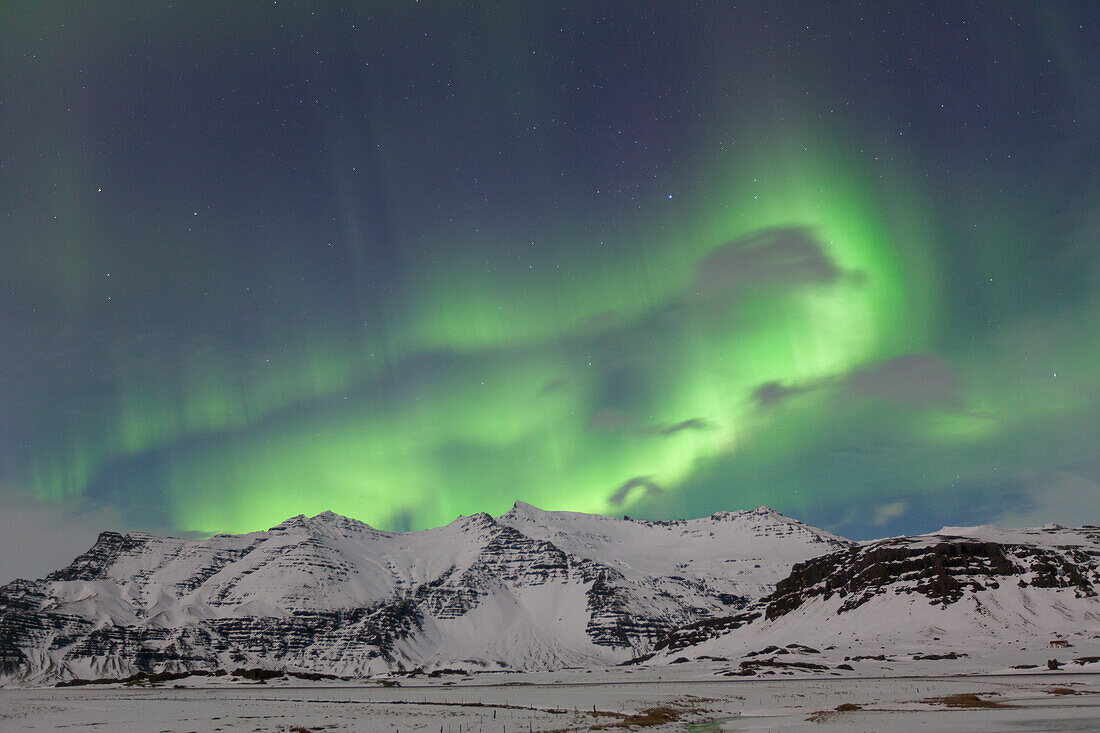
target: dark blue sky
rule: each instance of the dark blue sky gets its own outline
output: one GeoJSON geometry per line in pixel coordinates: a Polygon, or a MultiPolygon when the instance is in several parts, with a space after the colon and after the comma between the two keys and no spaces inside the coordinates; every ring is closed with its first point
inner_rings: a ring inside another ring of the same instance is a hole
{"type": "Polygon", "coordinates": [[[1100,236],[1098,7],[1091,3],[578,3],[152,4],[6,4],[0,12],[0,488],[12,537],[59,530],[75,543],[101,524],[176,532],[245,531],[327,508],[393,529],[430,526],[473,511],[503,512],[517,498],[548,508],[675,518],[763,504],[853,537],[932,530],[945,523],[1099,522],[1100,460],[1096,459],[1100,236]]]}

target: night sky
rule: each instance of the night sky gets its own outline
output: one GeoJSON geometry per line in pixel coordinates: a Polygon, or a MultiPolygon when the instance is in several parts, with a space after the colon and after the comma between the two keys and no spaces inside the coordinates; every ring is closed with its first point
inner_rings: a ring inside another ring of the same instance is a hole
{"type": "Polygon", "coordinates": [[[505,512],[517,498],[541,507],[651,518],[691,517],[763,504],[853,538],[935,530],[944,524],[1100,523],[1100,5],[1088,3],[522,3],[394,2],[377,3],[3,3],[0,7],[0,511],[9,574],[44,573],[109,526],[189,535],[265,529],[292,515],[330,509],[388,529],[428,528],[477,511],[505,512]]]}

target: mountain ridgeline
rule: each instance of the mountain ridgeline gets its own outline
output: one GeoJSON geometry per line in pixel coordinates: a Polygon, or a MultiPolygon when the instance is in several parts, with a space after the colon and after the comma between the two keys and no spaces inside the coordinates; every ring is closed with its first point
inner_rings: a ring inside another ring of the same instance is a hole
{"type": "Polygon", "coordinates": [[[510,512],[497,518],[484,514],[462,517],[442,528],[415,532],[386,532],[332,513],[294,517],[267,531],[190,541],[142,534],[102,533],[94,546],[66,567],[38,581],[17,580],[0,589],[0,680],[31,685],[74,678],[121,678],[140,673],[253,668],[358,676],[411,668],[534,669],[615,664],[647,652],[676,627],[743,608],[770,592],[795,563],[850,545],[847,541],[762,508],[685,521],[651,522],[543,510],[518,502],[510,512]]]}
{"type": "Polygon", "coordinates": [[[945,528],[936,534],[854,543],[762,507],[686,521],[651,522],[544,510],[520,503],[503,516],[473,515],[436,529],[402,533],[381,531],[334,513],[294,517],[267,531],[190,540],[108,532],[68,566],[36,581],[18,580],[0,588],[0,683],[36,685],[64,681],[241,669],[357,677],[417,669],[528,670],[745,658],[736,674],[794,666],[799,670],[851,670],[851,664],[793,663],[775,654],[820,654],[820,649],[910,650],[920,657],[959,659],[959,649],[1019,649],[1022,639],[1100,639],[1100,528],[945,528]]]}

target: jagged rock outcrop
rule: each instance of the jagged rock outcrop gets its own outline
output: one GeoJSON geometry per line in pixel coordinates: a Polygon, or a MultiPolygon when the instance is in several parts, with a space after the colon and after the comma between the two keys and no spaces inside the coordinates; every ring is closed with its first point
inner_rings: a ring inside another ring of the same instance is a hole
{"type": "Polygon", "coordinates": [[[767,639],[772,644],[809,640],[823,644],[877,644],[877,648],[912,647],[951,638],[962,644],[982,639],[991,644],[1022,644],[1021,640],[1049,635],[1087,634],[1100,618],[1100,529],[1093,527],[1070,529],[1052,527],[1011,531],[995,527],[947,528],[931,535],[891,538],[857,544],[795,564],[787,577],[778,581],[774,590],[742,613],[697,621],[675,629],[655,644],[655,651],[670,655],[690,648],[698,654],[737,655],[767,639]]]}
{"type": "Polygon", "coordinates": [[[760,618],[762,614],[758,611],[749,611],[734,615],[704,619],[673,630],[657,642],[654,647],[654,651],[666,650],[671,653],[696,645],[706,640],[738,629],[760,618]]]}
{"type": "MultiPolygon", "coordinates": [[[[796,564],[788,577],[778,582],[775,590],[766,601],[766,618],[775,619],[799,607],[809,599],[819,596],[826,600],[835,595],[845,599],[837,614],[854,610],[888,588],[894,593],[918,593],[941,605],[955,603],[969,593],[996,588],[1012,576],[1020,587],[1070,588],[1080,597],[1096,597],[1100,574],[1096,551],[1085,546],[1042,547],[1030,544],[978,541],[963,537],[935,536],[931,538],[894,538],[848,549],[796,564]]],[[[1083,527],[1084,535],[1100,545],[1100,533],[1083,527]]]]}

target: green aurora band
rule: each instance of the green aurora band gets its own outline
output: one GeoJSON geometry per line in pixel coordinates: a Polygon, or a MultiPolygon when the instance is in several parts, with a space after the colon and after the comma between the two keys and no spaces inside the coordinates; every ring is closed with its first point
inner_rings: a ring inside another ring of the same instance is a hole
{"type": "Polygon", "coordinates": [[[668,519],[763,504],[848,536],[936,530],[939,521],[1095,521],[1100,423],[1100,299],[1095,12],[1086,5],[1017,3],[928,7],[704,4],[521,6],[507,3],[199,7],[125,2],[108,12],[87,3],[0,4],[0,301],[0,500],[81,516],[116,510],[123,527],[203,533],[262,530],[292,515],[332,510],[390,529],[434,527],[464,513],[505,511],[517,498],[544,508],[668,519]]]}
{"type": "Polygon", "coordinates": [[[106,423],[71,441],[71,451],[36,465],[32,478],[40,497],[57,500],[97,488],[125,497],[127,505],[149,512],[142,485],[128,485],[123,469],[130,462],[153,468],[167,505],[166,524],[188,530],[240,532],[268,527],[289,515],[332,509],[386,527],[428,527],[474,511],[503,511],[516,497],[552,509],[615,513],[661,491],[675,491],[711,463],[738,461],[742,452],[767,454],[777,461],[809,440],[828,407],[815,397],[776,424],[753,401],[754,390],[771,381],[792,388],[834,381],[857,366],[921,348],[936,304],[920,229],[885,214],[894,208],[834,152],[806,150],[780,167],[766,151],[707,177],[727,184],[684,194],[704,203],[682,213],[683,227],[622,235],[642,257],[600,252],[543,278],[475,269],[459,256],[427,268],[407,295],[398,337],[353,349],[329,342],[281,355],[276,368],[228,363],[213,350],[189,354],[171,390],[128,376],[106,423]],[[810,248],[772,260],[751,253],[776,232],[803,232],[810,248]],[[700,284],[716,250],[732,260],[732,282],[700,284]],[[737,269],[763,261],[768,270],[757,283],[737,269]],[[830,275],[807,272],[806,256],[833,269],[830,275]],[[403,377],[415,369],[430,370],[430,379],[403,377]]]}

